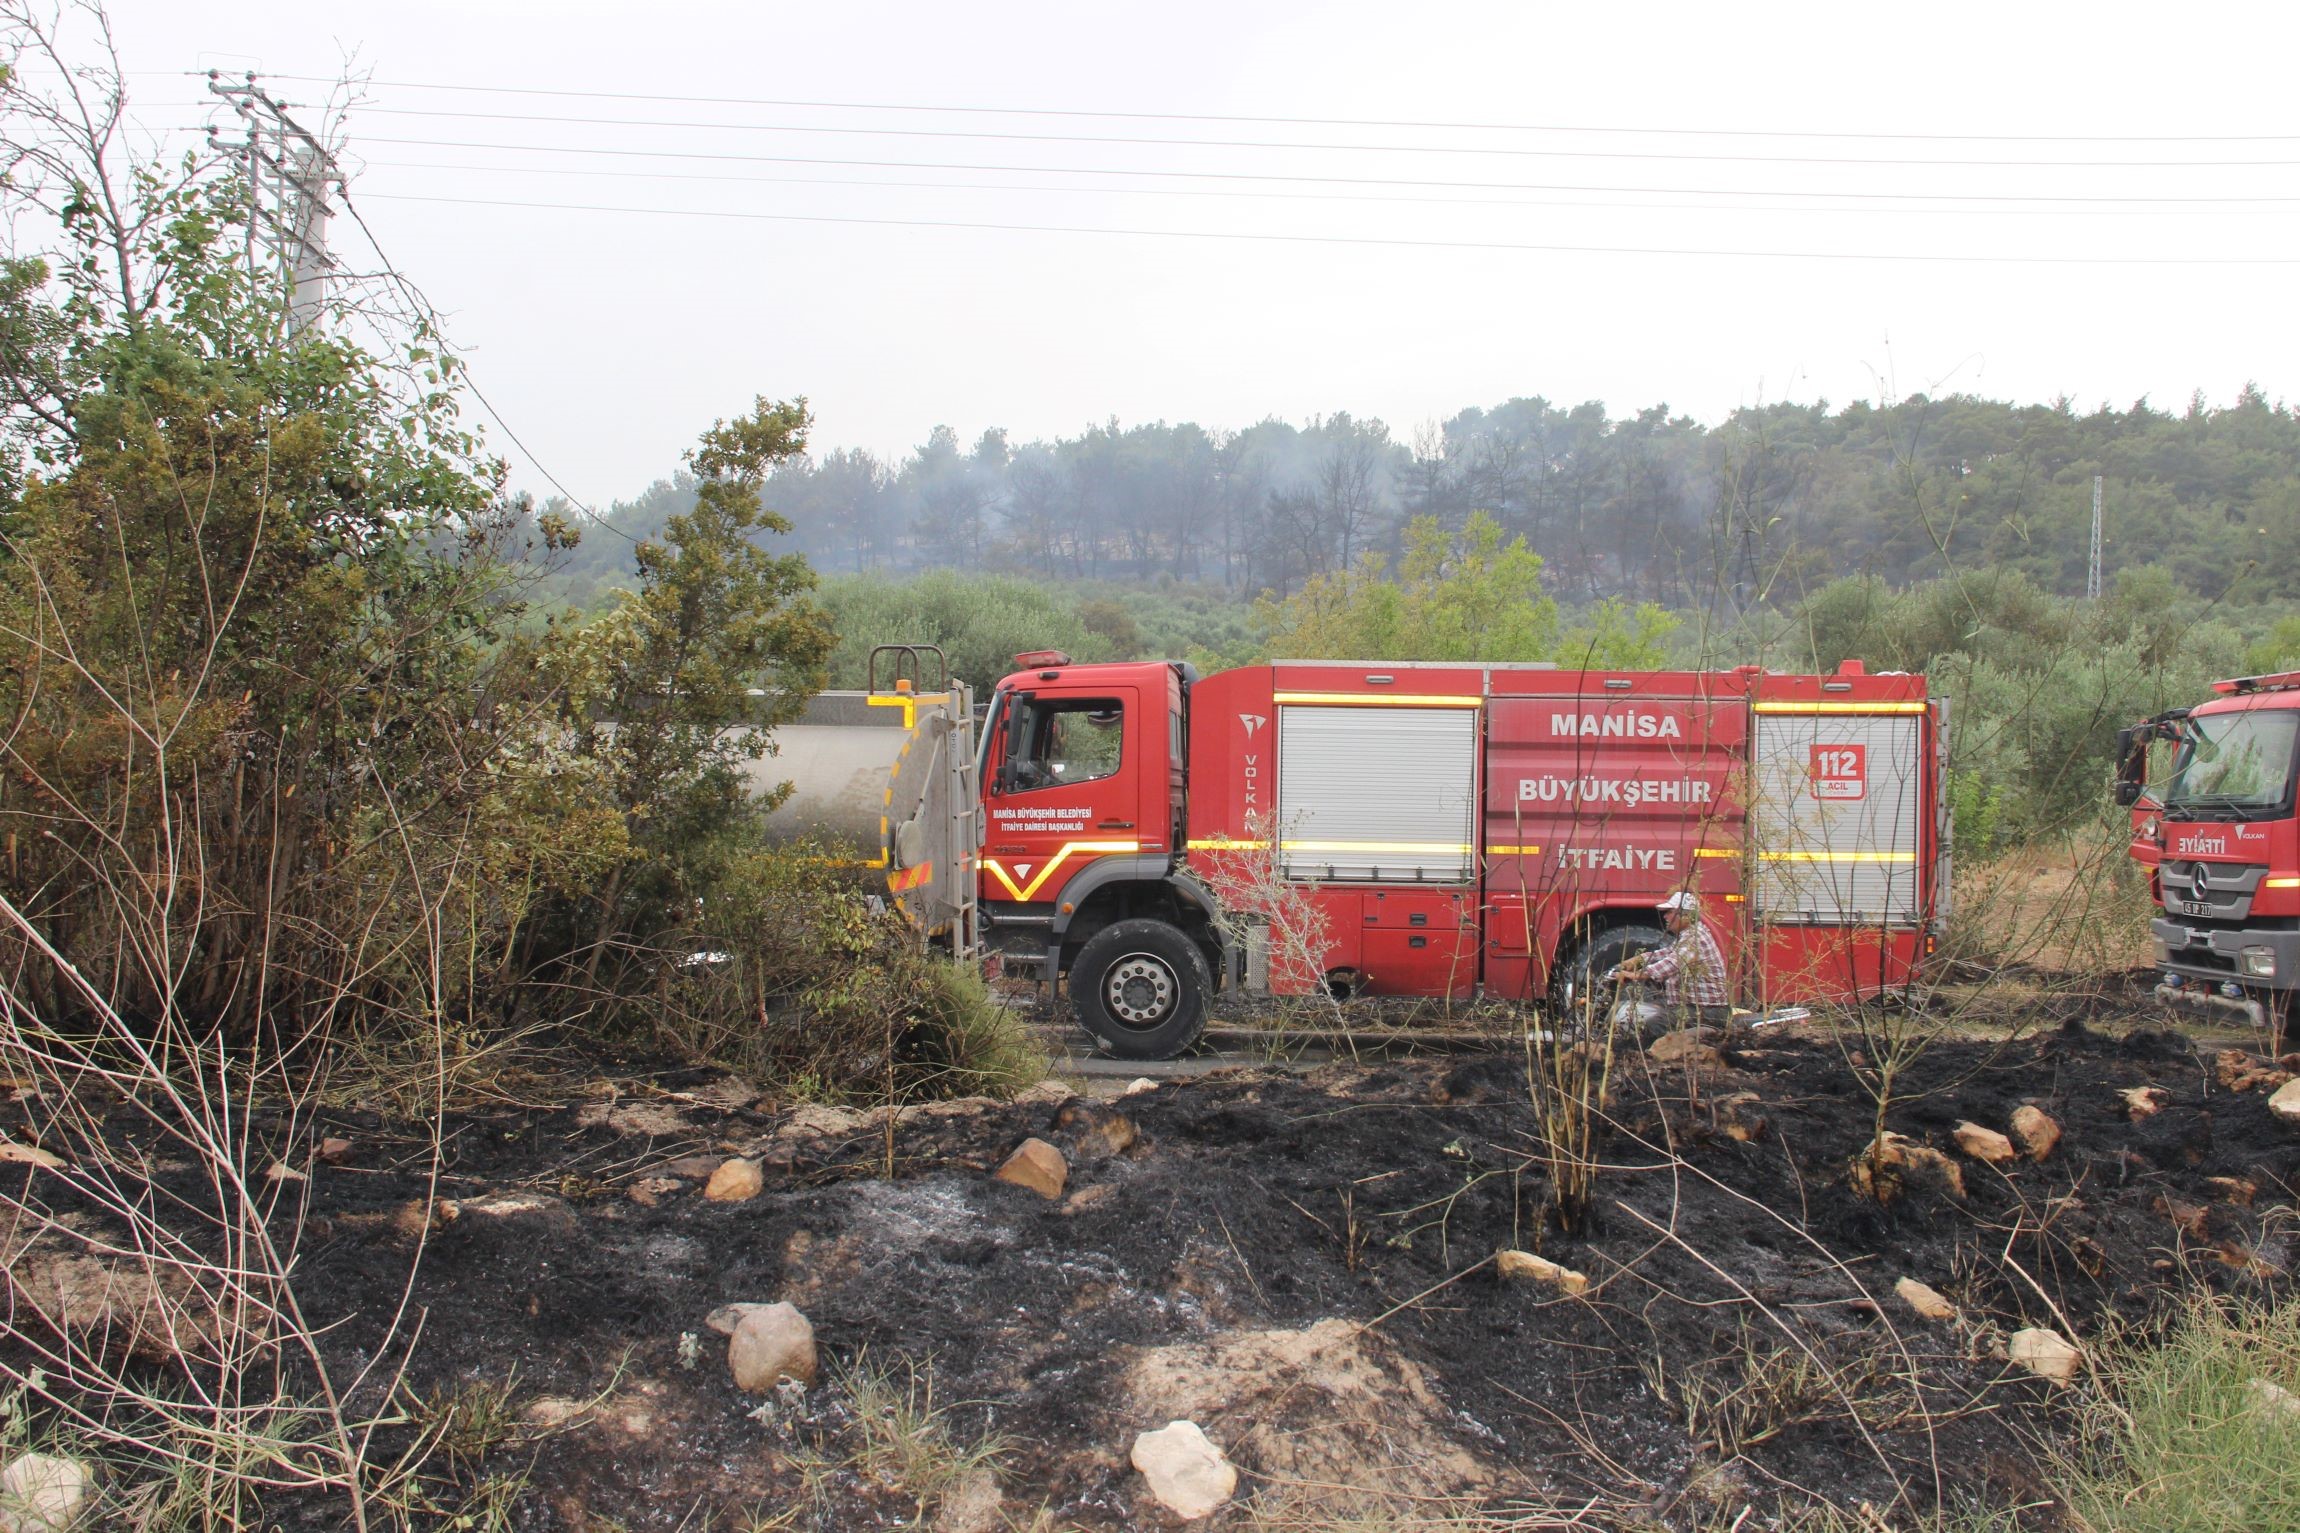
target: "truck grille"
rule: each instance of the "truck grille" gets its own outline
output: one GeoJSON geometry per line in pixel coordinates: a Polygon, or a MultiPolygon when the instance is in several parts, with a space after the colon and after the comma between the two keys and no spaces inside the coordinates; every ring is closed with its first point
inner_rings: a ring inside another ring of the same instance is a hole
{"type": "Polygon", "coordinates": [[[2242,923],[2250,914],[2254,895],[2267,871],[2265,866],[2170,859],[2159,865],[2159,891],[2168,917],[2228,924],[2242,923]]]}

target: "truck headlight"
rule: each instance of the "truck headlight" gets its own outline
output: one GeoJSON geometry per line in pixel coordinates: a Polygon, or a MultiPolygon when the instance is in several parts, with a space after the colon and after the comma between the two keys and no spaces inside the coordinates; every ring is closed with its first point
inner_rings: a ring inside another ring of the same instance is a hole
{"type": "Polygon", "coordinates": [[[2241,950],[2242,970],[2248,975],[2256,977],[2273,977],[2276,972],[2274,948],[2267,946],[2247,946],[2241,950]]]}

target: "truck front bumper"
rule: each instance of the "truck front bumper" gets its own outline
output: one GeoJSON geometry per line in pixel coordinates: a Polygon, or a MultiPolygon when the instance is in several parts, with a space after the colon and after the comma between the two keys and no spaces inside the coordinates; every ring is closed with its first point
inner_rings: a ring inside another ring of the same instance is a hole
{"type": "Polygon", "coordinates": [[[2244,989],[2284,991],[2300,989],[2300,931],[2197,927],[2161,915],[2150,922],[2159,968],[2188,980],[2207,980],[2214,985],[2234,984],[2244,989]]]}
{"type": "Polygon", "coordinates": [[[2195,927],[2161,916],[2150,922],[2157,963],[2166,976],[2153,992],[2162,1003],[2195,1013],[2264,1028],[2268,1019],[2260,993],[2300,990],[2300,932],[2195,927]]]}

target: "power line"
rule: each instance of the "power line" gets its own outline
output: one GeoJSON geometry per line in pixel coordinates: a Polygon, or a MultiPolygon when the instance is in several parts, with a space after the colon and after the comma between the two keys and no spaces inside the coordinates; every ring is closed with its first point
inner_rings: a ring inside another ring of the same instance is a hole
{"type": "MultiPolygon", "coordinates": [[[[404,81],[363,81],[381,88],[500,95],[818,110],[871,111],[918,114],[1015,116],[1097,120],[1238,123],[1263,126],[1297,126],[1396,129],[1883,142],[2178,143],[2300,142],[2300,134],[2194,134],[2190,135],[1901,133],[1727,128],[1689,128],[1382,119],[1010,107],[963,104],[938,105],[625,92],[404,81]]],[[[306,83],[341,84],[335,76],[282,75],[276,77],[306,83]]]]}
{"type": "MultiPolygon", "coordinates": [[[[274,223],[282,240],[293,240],[292,251],[283,246],[282,261],[292,260],[291,333],[299,332],[317,320],[325,302],[324,277],[339,266],[326,251],[324,239],[325,192],[330,187],[373,251],[387,281],[397,287],[424,324],[445,340],[436,308],[390,259],[353,200],[332,150],[291,115],[286,104],[260,90],[252,73],[242,82],[226,84],[218,71],[207,75],[210,90],[230,104],[250,128],[247,143],[230,147],[248,155],[251,199],[255,199],[258,167],[269,166],[283,180],[289,200],[276,215],[257,200],[250,201],[250,239],[258,222],[274,223]],[[268,148],[259,135],[270,133],[274,142],[268,148]]],[[[534,467],[572,504],[605,526],[607,521],[577,499],[530,449],[482,391],[465,366],[460,381],[534,467]]]]}
{"type": "Polygon", "coordinates": [[[2256,267],[2300,266],[2300,257],[2169,257],[2123,256],[2075,257],[1691,248],[1219,231],[1175,230],[987,222],[963,220],[873,218],[742,211],[652,208],[383,193],[372,193],[372,199],[449,205],[648,216],[900,228],[925,228],[993,232],[1072,234],[1186,240],[1217,240],[1420,249],[1448,249],[1545,253],[1975,265],[2149,267],[2161,266],[2256,267]]]}
{"type": "MultiPolygon", "coordinates": [[[[1515,208],[1574,208],[1690,212],[2030,217],[2149,217],[2141,210],[2113,207],[1953,207],[1949,208],[1729,206],[1702,204],[1537,198],[1490,198],[1123,186],[1071,186],[1015,183],[715,174],[704,172],[365,160],[366,168],[773,186],[1115,195],[1515,208]]],[[[2231,216],[2265,216],[2236,209],[2198,210],[2182,214],[2189,218],[2211,210],[2231,216]]],[[[2300,202],[2297,198],[2262,201],[2300,202]]]]}
{"type": "Polygon", "coordinates": [[[1936,193],[1618,185],[1322,175],[1287,173],[994,164],[636,149],[367,136],[361,142],[402,147],[442,148],[612,158],[909,170],[947,170],[981,174],[1064,174],[1110,178],[1223,181],[1312,185],[1390,186],[1448,190],[1494,190],[1728,197],[1772,197],[1801,200],[1876,201],[1935,204],[1953,202],[2075,204],[2108,206],[2279,205],[2300,203],[2300,196],[2095,196],[2062,194],[1936,193]]]}
{"type": "Polygon", "coordinates": [[[368,105],[358,110],[378,115],[629,128],[666,128],[729,132],[912,138],[917,139],[1044,143],[1129,147],[1196,148],[1621,161],[1962,169],[2281,169],[2300,165],[2296,159],[2197,160],[2087,160],[1929,159],[1894,157],[1731,154],[1497,146],[1492,147],[1362,143],[1306,143],[1275,140],[1167,138],[1139,136],[978,131],[945,129],[742,123],[406,108],[368,105]]]}
{"type": "MultiPolygon", "coordinates": [[[[595,522],[636,547],[639,541],[574,495],[527,444],[479,386],[467,362],[459,371],[459,381],[512,443],[567,502],[595,522]]],[[[444,332],[438,313],[420,289],[393,263],[345,185],[338,185],[339,199],[375,255],[390,282],[399,287],[444,345],[444,332]]]]}
{"type": "MultiPolygon", "coordinates": [[[[1935,204],[1964,202],[2072,204],[2145,207],[2286,205],[2300,202],[2300,195],[2268,196],[2245,194],[2106,196],[2094,194],[1811,190],[1785,187],[1755,188],[1554,183],[1305,174],[1297,172],[1255,172],[871,159],[819,156],[743,154],[694,150],[657,150],[492,141],[363,136],[363,142],[408,147],[467,149],[500,152],[854,168],[957,171],[966,173],[1075,175],[1114,178],[1246,181],[1268,183],[1386,186],[1456,190],[1499,190],[1720,197],[1767,197],[1823,201],[1872,201],[1935,204]]],[[[199,132],[198,128],[161,128],[158,132],[199,132]]]]}

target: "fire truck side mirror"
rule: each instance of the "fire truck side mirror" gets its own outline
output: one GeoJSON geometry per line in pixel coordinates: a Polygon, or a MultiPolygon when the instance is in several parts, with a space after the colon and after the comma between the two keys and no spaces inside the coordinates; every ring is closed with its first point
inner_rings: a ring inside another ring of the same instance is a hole
{"type": "Polygon", "coordinates": [[[2114,801],[2120,807],[2132,807],[2142,795],[2146,776],[2148,743],[2156,734],[2154,720],[2147,724],[2119,729],[2116,750],[2117,772],[2114,788],[2114,801]]]}

